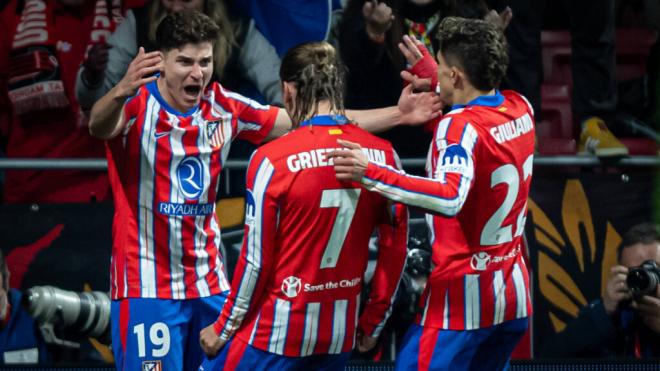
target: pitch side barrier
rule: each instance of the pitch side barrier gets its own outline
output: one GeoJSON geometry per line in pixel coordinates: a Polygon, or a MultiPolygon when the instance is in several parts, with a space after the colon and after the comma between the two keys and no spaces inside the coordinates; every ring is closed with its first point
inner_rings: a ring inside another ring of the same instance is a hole
{"type": "MultiPolygon", "coordinates": [[[[567,166],[590,167],[660,167],[660,156],[633,156],[619,159],[601,160],[592,156],[567,155],[565,156],[535,156],[533,165],[544,167],[562,167],[567,166]]],[[[47,159],[25,158],[0,158],[0,170],[79,170],[102,171],[107,169],[107,163],[105,159],[47,159]]],[[[425,166],[427,160],[423,158],[409,158],[401,160],[403,168],[420,168],[425,166]]],[[[223,166],[224,170],[232,170],[247,169],[248,160],[227,160],[223,166]]]]}

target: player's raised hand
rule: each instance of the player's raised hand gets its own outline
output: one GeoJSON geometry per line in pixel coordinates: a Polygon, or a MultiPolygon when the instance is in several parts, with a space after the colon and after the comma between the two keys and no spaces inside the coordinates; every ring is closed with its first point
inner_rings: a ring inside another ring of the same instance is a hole
{"type": "Polygon", "coordinates": [[[162,68],[162,59],[161,54],[157,51],[146,53],[143,47],[140,47],[137,55],[129,65],[125,75],[117,85],[118,97],[129,97],[134,95],[139,87],[157,79],[157,77],[152,74],[161,70],[162,68]]]}
{"type": "Polygon", "coordinates": [[[395,17],[393,14],[392,9],[386,4],[381,2],[375,1],[366,1],[363,6],[362,10],[366,25],[366,31],[369,38],[375,42],[383,42],[385,38],[385,34],[390,28],[395,17]]]}
{"type": "Polygon", "coordinates": [[[226,341],[221,339],[215,332],[213,323],[200,331],[200,345],[206,355],[210,358],[215,357],[226,343],[226,341]]]}
{"type": "Polygon", "coordinates": [[[443,105],[438,95],[434,92],[430,92],[414,93],[412,85],[407,85],[402,91],[397,105],[401,115],[401,123],[405,124],[414,125],[423,124],[441,115],[442,111],[443,105]]]}
{"type": "Polygon", "coordinates": [[[344,148],[340,149],[336,149],[330,152],[328,156],[333,162],[335,172],[338,180],[347,181],[360,181],[364,175],[369,161],[362,151],[362,147],[356,143],[344,140],[338,139],[337,143],[344,148]]]}
{"type": "Polygon", "coordinates": [[[429,52],[425,45],[418,40],[405,35],[398,46],[405,58],[409,67],[406,71],[401,71],[401,76],[406,82],[411,83],[415,91],[434,91],[437,84],[437,74],[438,66],[434,58],[429,52]]]}

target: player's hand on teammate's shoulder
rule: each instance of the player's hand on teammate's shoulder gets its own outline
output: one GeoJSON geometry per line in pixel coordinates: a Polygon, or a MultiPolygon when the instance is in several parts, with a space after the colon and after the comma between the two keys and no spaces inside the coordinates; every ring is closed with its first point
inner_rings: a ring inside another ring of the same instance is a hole
{"type": "Polygon", "coordinates": [[[362,147],[357,143],[349,141],[338,139],[337,143],[343,147],[342,149],[336,149],[328,154],[328,157],[333,161],[335,173],[338,180],[347,181],[360,181],[366,171],[369,161],[362,151],[362,147]]]}
{"type": "Polygon", "coordinates": [[[137,55],[129,65],[125,75],[116,87],[118,96],[123,98],[133,96],[140,86],[141,86],[157,79],[158,78],[154,74],[162,69],[162,63],[163,63],[161,54],[157,51],[146,53],[143,47],[140,47],[137,55]]]}
{"type": "Polygon", "coordinates": [[[206,355],[210,358],[212,358],[216,356],[225,344],[226,341],[221,339],[215,332],[213,323],[200,331],[200,345],[206,355]]]}

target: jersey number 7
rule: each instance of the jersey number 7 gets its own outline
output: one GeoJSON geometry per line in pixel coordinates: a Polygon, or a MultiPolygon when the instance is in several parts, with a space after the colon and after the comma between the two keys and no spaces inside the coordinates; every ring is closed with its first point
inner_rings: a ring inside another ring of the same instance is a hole
{"type": "Polygon", "coordinates": [[[330,236],[320,263],[320,268],[332,268],[336,267],[341,250],[352,221],[361,191],[358,187],[353,189],[340,189],[324,190],[322,194],[320,208],[339,208],[333,225],[330,236]]]}

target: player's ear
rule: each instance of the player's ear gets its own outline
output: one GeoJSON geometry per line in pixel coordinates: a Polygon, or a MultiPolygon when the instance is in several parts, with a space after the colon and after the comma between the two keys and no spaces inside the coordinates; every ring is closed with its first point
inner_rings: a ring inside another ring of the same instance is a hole
{"type": "Polygon", "coordinates": [[[294,104],[297,93],[297,90],[293,82],[282,81],[282,97],[284,105],[287,110],[291,110],[294,104]]]}

